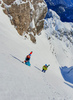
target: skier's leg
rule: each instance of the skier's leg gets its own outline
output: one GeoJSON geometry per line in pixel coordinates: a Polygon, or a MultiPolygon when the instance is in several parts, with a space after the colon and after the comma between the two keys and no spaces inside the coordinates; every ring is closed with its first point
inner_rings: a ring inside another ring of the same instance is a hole
{"type": "Polygon", "coordinates": [[[47,70],[44,70],[44,74],[46,71],[47,70]]]}
{"type": "Polygon", "coordinates": [[[25,65],[31,66],[30,62],[29,61],[24,63],[27,64],[25,65]]]}
{"type": "Polygon", "coordinates": [[[44,70],[45,69],[42,69],[42,73],[44,70]]]}

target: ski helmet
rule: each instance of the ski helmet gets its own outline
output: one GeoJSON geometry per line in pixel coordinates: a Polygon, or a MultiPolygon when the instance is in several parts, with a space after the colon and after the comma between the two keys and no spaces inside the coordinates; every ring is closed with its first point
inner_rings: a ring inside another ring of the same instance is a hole
{"type": "Polygon", "coordinates": [[[47,66],[47,64],[44,65],[47,66]]]}

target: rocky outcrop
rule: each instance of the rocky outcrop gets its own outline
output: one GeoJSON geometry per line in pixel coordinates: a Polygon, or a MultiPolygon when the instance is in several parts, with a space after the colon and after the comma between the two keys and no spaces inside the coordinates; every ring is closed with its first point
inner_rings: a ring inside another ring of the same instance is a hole
{"type": "Polygon", "coordinates": [[[30,24],[30,9],[29,2],[25,3],[27,4],[19,4],[21,5],[14,4],[16,5],[12,4],[11,6],[8,10],[8,13],[11,17],[12,15],[12,20],[11,21],[13,25],[15,25],[17,30],[20,35],[22,35],[24,31],[27,32],[27,30],[30,24]]]}
{"type": "Polygon", "coordinates": [[[44,24],[44,20],[43,20],[46,15],[47,11],[47,7],[45,2],[43,1],[45,0],[3,0],[5,6],[5,10],[4,11],[10,18],[11,22],[15,27],[19,34],[22,35],[25,33],[29,35],[31,40],[34,42],[36,42],[35,36],[39,34],[43,28],[44,24]],[[30,35],[31,34],[33,35],[30,35]]]}
{"type": "Polygon", "coordinates": [[[16,0],[4,0],[2,1],[8,5],[12,5],[10,4],[12,3],[16,0]]]}

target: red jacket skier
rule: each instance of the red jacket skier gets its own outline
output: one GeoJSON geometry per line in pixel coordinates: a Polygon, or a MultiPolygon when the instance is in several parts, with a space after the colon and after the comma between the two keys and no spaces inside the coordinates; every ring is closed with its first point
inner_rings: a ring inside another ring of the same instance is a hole
{"type": "Polygon", "coordinates": [[[34,52],[31,51],[29,55],[27,55],[24,61],[25,64],[29,66],[31,66],[30,61],[31,54],[34,52]]]}
{"type": "Polygon", "coordinates": [[[28,56],[27,54],[25,61],[23,62],[28,62],[30,59],[32,52],[32,50],[28,56]]]}

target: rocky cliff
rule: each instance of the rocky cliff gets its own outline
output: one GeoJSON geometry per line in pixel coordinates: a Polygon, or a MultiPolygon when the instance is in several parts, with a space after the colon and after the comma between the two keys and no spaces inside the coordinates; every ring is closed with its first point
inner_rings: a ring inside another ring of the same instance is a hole
{"type": "Polygon", "coordinates": [[[38,35],[41,31],[43,29],[44,23],[44,18],[46,15],[47,11],[47,7],[45,2],[43,1],[45,0],[2,0],[2,7],[6,8],[4,10],[5,14],[6,14],[8,15],[10,19],[12,24],[13,24],[20,35],[28,34],[29,35],[31,40],[35,43],[36,41],[36,37],[35,39],[36,34],[38,35]]]}

